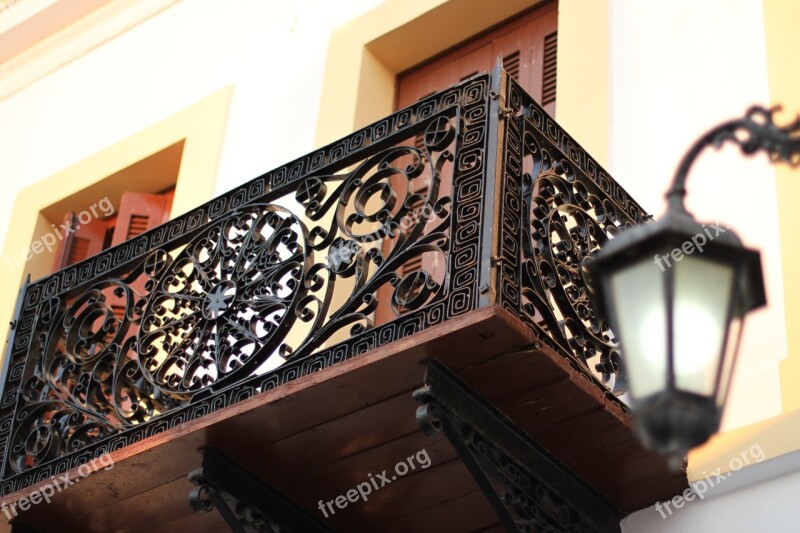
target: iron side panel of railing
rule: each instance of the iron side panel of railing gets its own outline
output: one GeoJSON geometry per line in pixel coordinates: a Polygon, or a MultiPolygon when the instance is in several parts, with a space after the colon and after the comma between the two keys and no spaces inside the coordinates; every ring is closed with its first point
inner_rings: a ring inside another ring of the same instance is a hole
{"type": "Polygon", "coordinates": [[[497,303],[528,323],[541,341],[567,355],[577,369],[605,384],[617,395],[625,391],[625,379],[615,337],[606,323],[598,319],[590,303],[582,271],[583,261],[597,251],[601,244],[625,227],[644,222],[649,216],[613,178],[511,78],[507,77],[502,91],[503,109],[503,157],[498,208],[498,286],[497,303]]]}

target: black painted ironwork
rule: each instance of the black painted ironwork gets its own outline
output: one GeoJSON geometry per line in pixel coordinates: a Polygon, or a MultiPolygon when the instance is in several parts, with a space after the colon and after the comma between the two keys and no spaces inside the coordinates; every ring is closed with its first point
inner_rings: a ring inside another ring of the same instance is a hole
{"type": "Polygon", "coordinates": [[[417,411],[417,422],[428,437],[438,431],[444,432],[490,503],[507,531],[534,532],[600,532],[619,531],[619,523],[623,515],[533,440],[522,430],[470,388],[444,365],[432,359],[426,369],[425,386],[414,393],[415,399],[422,404],[417,411]]]}
{"type": "Polygon", "coordinates": [[[621,391],[623,380],[611,378],[619,369],[613,336],[586,305],[585,289],[578,275],[581,260],[618,227],[645,219],[644,211],[500,68],[492,75],[476,76],[239,187],[155,229],[26,286],[9,348],[0,409],[0,494],[6,494],[264,391],[478,308],[498,303],[527,322],[540,338],[560,350],[580,368],[621,391]],[[444,269],[404,271],[403,265],[421,257],[431,258],[444,269]],[[375,325],[373,315],[380,305],[395,319],[375,325]],[[424,175],[430,187],[416,187],[424,175]],[[414,146],[422,133],[424,148],[414,146]]]}
{"type": "Polygon", "coordinates": [[[277,490],[265,483],[225,455],[213,448],[205,448],[203,452],[202,467],[190,473],[188,479],[197,486],[189,492],[189,503],[195,512],[202,513],[217,510],[233,533],[317,533],[332,532],[333,530],[304,510],[277,490]]]}
{"type": "Polygon", "coordinates": [[[800,116],[788,125],[778,126],[774,121],[774,113],[781,110],[779,106],[769,110],[756,105],[748,110],[744,117],[728,121],[713,128],[694,143],[684,156],[677,170],[667,196],[672,210],[685,211],[683,200],[686,194],[685,186],[689,171],[698,156],[709,146],[719,146],[726,142],[737,144],[745,156],[760,151],[765,152],[773,162],[782,161],[794,166],[800,165],[800,116]]]}
{"type": "Polygon", "coordinates": [[[602,243],[625,227],[641,223],[650,217],[606,171],[577,143],[511,78],[503,78],[495,90],[505,118],[501,133],[504,145],[499,211],[498,257],[500,280],[498,303],[522,317],[545,343],[572,357],[578,369],[590,372],[618,394],[625,392],[625,380],[615,338],[608,325],[595,315],[582,275],[582,261],[595,253],[602,243]]]}

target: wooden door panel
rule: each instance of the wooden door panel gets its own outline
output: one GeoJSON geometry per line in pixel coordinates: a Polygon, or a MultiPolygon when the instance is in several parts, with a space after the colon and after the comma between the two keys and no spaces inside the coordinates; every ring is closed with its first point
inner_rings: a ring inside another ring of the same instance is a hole
{"type": "MultiPolygon", "coordinates": [[[[503,58],[505,67],[520,83],[525,90],[541,103],[542,96],[543,74],[548,58],[554,67],[558,15],[557,2],[550,2],[503,25],[458,47],[442,56],[399,76],[396,109],[411,105],[423,97],[442,90],[475,73],[493,70],[498,57],[503,58]],[[545,48],[551,53],[546,56],[545,48]]],[[[554,68],[551,77],[555,81],[554,68]]]]}
{"type": "Polygon", "coordinates": [[[486,70],[486,65],[492,63],[492,46],[490,42],[484,45],[446,63],[448,72],[447,83],[444,87],[438,87],[437,92],[458,83],[486,70]]]}

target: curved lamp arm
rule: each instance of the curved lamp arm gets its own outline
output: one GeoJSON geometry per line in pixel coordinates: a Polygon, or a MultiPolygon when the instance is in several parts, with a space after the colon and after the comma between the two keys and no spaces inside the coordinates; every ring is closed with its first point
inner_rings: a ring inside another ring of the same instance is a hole
{"type": "Polygon", "coordinates": [[[676,172],[667,195],[669,210],[685,212],[684,199],[686,192],[685,184],[690,167],[703,150],[709,146],[719,147],[724,141],[732,141],[739,145],[744,154],[751,154],[759,150],[767,152],[772,162],[784,161],[793,166],[800,166],[800,117],[791,124],[780,128],[773,122],[773,112],[780,110],[780,106],[769,110],[757,106],[749,109],[743,118],[726,122],[712,129],[692,145],[683,158],[676,172]]]}

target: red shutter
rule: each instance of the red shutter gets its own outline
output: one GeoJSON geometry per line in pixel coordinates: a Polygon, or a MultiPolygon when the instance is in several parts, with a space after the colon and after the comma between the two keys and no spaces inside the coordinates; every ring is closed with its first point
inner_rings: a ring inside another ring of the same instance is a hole
{"type": "Polygon", "coordinates": [[[54,271],[97,254],[107,248],[121,243],[167,221],[169,217],[174,190],[155,195],[129,192],[123,194],[118,211],[116,215],[102,220],[93,218],[86,224],[82,224],[73,213],[66,214],[63,224],[57,231],[63,236],[56,249],[53,265],[54,271]],[[75,228],[74,232],[66,230],[66,228],[75,228]]]}
{"type": "MultiPolygon", "coordinates": [[[[122,196],[117,214],[113,223],[113,235],[109,246],[114,246],[139,235],[151,229],[160,225],[168,220],[173,197],[173,190],[160,194],[149,194],[130,192],[125,192],[122,196]]],[[[123,300],[111,295],[106,300],[112,308],[116,317],[121,320],[124,313],[123,300]]],[[[129,285],[139,296],[145,294],[145,278],[141,277],[129,285]]],[[[138,326],[133,324],[129,326],[135,330],[138,326]]]]}
{"type": "Polygon", "coordinates": [[[553,2],[520,16],[515,16],[513,20],[486,34],[472,40],[420,67],[401,75],[398,80],[397,109],[411,105],[426,95],[440,91],[479,72],[492,71],[498,57],[503,58],[504,68],[552,115],[555,107],[557,26],[558,16],[557,3],[553,2]]]}
{"type": "Polygon", "coordinates": [[[110,245],[114,246],[139,235],[165,222],[168,218],[172,200],[172,193],[158,194],[147,194],[131,192],[126,192],[122,196],[113,234],[110,245]]]}
{"type": "Polygon", "coordinates": [[[543,69],[542,92],[541,104],[548,112],[551,116],[555,116],[555,110],[557,78],[557,32],[553,31],[544,37],[543,42],[543,69]]]}
{"type": "Polygon", "coordinates": [[[74,213],[68,213],[64,218],[64,223],[56,230],[62,238],[57,245],[53,266],[53,271],[57,270],[78,262],[102,251],[106,234],[107,227],[105,221],[93,218],[89,223],[82,225],[74,213]],[[74,233],[71,229],[75,229],[74,233]]]}

